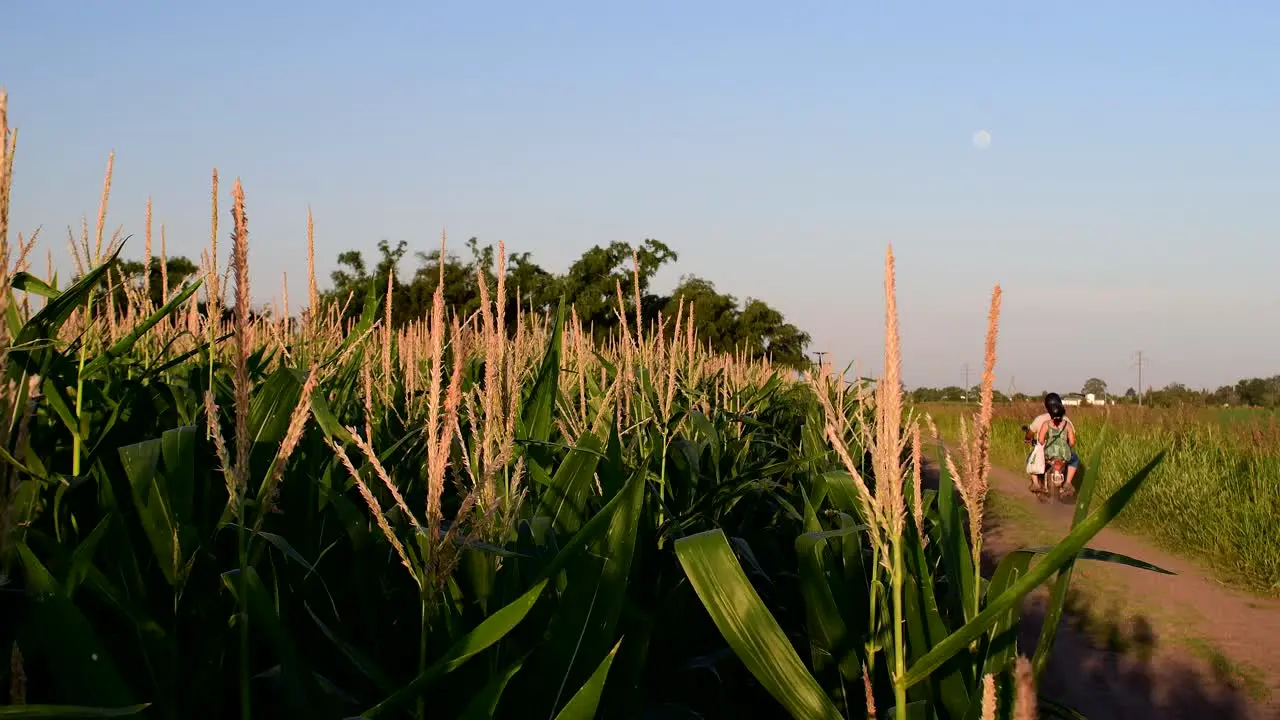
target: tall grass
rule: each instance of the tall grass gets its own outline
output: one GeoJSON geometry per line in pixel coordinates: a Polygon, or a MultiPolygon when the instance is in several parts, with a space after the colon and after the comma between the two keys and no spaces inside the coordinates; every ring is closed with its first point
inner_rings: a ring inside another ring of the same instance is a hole
{"type": "MultiPolygon", "coordinates": [[[[1168,449],[1167,460],[1157,469],[1117,521],[1120,526],[1149,535],[1170,549],[1206,561],[1222,579],[1266,593],[1280,592],[1280,536],[1274,531],[1280,521],[1280,433],[1273,412],[1212,409],[1165,410],[1118,406],[1102,408],[1071,408],[1069,414],[1078,429],[1083,457],[1094,444],[1105,441],[1108,453],[1096,472],[1101,492],[1112,492],[1158,449],[1168,449]]],[[[1043,410],[1033,402],[999,406],[993,424],[993,452],[998,465],[1021,471],[1027,451],[1020,428],[1043,410]]],[[[945,433],[954,438],[964,406],[937,404],[921,407],[934,414],[945,433]]]]}
{"type": "Polygon", "coordinates": [[[1059,609],[1076,557],[1138,562],[1085,550],[1085,543],[1125,505],[1151,464],[1087,514],[1091,492],[1083,488],[1076,526],[1056,549],[1011,554],[990,580],[979,573],[999,295],[993,295],[982,413],[935,490],[922,487],[921,419],[903,415],[892,255],[886,259],[886,382],[849,382],[823,371],[799,380],[764,363],[709,352],[693,332],[695,307],[645,326],[636,302],[617,286],[618,332],[597,345],[572,308],[508,314],[502,264],[477,313],[463,317],[445,306],[440,283],[427,316],[395,328],[371,285],[355,322],[343,322],[344,308],[317,302],[310,211],[307,223],[309,304],[297,319],[250,312],[249,270],[253,249],[248,193],[238,180],[231,182],[229,262],[219,264],[219,175],[213,174],[210,244],[197,280],[165,291],[157,308],[142,281],[121,276],[117,262],[127,237],[105,234],[112,165],[109,160],[96,230],[70,241],[79,273],[69,284],[28,272],[35,237],[7,243],[8,190],[15,147],[0,93],[0,302],[4,304],[0,396],[0,645],[10,651],[6,700],[31,716],[264,717],[739,717],[1024,717],[1065,712],[1034,691],[1053,637],[1027,659],[1012,644],[1020,598],[1056,574],[1059,609]]]}

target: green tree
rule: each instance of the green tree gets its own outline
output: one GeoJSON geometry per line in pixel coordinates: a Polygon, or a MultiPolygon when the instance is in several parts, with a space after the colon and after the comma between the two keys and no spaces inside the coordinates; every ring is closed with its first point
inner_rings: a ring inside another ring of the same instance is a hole
{"type": "Polygon", "coordinates": [[[1185,384],[1174,382],[1158,390],[1150,391],[1146,394],[1146,402],[1153,407],[1175,407],[1204,405],[1207,398],[1207,393],[1187,387],[1185,384]]]}
{"type": "MultiPolygon", "coordinates": [[[[189,259],[183,256],[166,257],[164,272],[159,258],[151,258],[150,267],[149,297],[153,307],[160,307],[165,301],[163,282],[167,280],[169,293],[182,286],[190,278],[197,274],[199,267],[189,259]]],[[[112,283],[111,301],[118,318],[122,316],[130,302],[130,297],[141,295],[144,291],[144,279],[147,274],[143,260],[126,260],[120,259],[109,273],[112,283]]],[[[107,309],[105,303],[96,306],[94,313],[105,313],[107,309]]],[[[79,280],[80,275],[73,275],[72,283],[79,280]]]]}
{"type": "Polygon", "coordinates": [[[782,313],[760,299],[750,298],[741,306],[733,295],[718,293],[711,281],[695,276],[684,276],[667,301],[663,310],[664,316],[674,318],[682,303],[686,312],[694,312],[694,326],[699,338],[719,352],[745,352],[747,356],[756,359],[768,358],[782,366],[801,369],[813,364],[806,351],[812,336],[786,321],[782,313]]]}
{"type": "Polygon", "coordinates": [[[1271,378],[1250,378],[1240,380],[1236,385],[1235,390],[1241,402],[1248,405],[1258,407],[1275,407],[1280,404],[1280,376],[1275,376],[1271,378]]]}
{"type": "Polygon", "coordinates": [[[674,290],[664,314],[673,318],[678,311],[678,306],[683,303],[685,313],[693,312],[695,330],[701,341],[721,351],[732,347],[737,337],[737,311],[738,301],[733,296],[717,292],[712,282],[695,276],[684,276],[674,290]]]}
{"type": "MultiPolygon", "coordinates": [[[[183,256],[167,257],[162,272],[160,258],[151,258],[149,273],[145,272],[143,261],[128,260],[120,261],[117,265],[117,279],[121,279],[141,291],[145,275],[149,274],[149,293],[152,304],[157,307],[163,304],[165,300],[163,286],[163,281],[167,280],[169,292],[179,288],[191,277],[195,275],[199,269],[195,263],[183,256]]],[[[123,290],[116,299],[117,303],[124,301],[123,290]]]]}
{"type": "Polygon", "coordinates": [[[927,387],[921,387],[911,390],[909,396],[912,403],[921,403],[936,402],[941,399],[938,389],[927,387]]]}
{"type": "Polygon", "coordinates": [[[737,318],[736,344],[743,346],[750,357],[758,359],[767,358],[780,365],[797,369],[808,367],[810,363],[805,351],[811,339],[810,335],[786,321],[782,313],[760,300],[749,298],[737,318]]]}
{"type": "Polygon", "coordinates": [[[1082,393],[1087,395],[1092,394],[1099,398],[1105,397],[1107,390],[1107,383],[1103,380],[1096,377],[1091,377],[1083,385],[1082,393]]]}
{"type": "Polygon", "coordinates": [[[1237,405],[1241,403],[1240,397],[1236,390],[1235,386],[1225,385],[1218,388],[1210,394],[1208,400],[1215,405],[1237,405]]]}
{"type": "MultiPolygon", "coordinates": [[[[812,337],[785,319],[782,313],[759,298],[749,298],[742,304],[734,296],[718,292],[710,280],[686,275],[668,297],[651,292],[653,278],[661,268],[677,259],[677,253],[659,240],[647,239],[637,247],[619,241],[589,248],[560,276],[536,265],[529,252],[508,255],[505,274],[507,327],[513,330],[518,301],[524,312],[544,312],[552,309],[562,296],[584,325],[593,328],[599,339],[618,328],[618,287],[622,287],[622,302],[628,325],[635,324],[635,287],[640,287],[640,316],[650,329],[661,314],[669,334],[681,305],[694,315],[695,331],[701,341],[720,352],[745,352],[748,356],[799,369],[811,366],[806,349],[812,337]]],[[[414,253],[419,265],[406,282],[399,277],[398,265],[408,252],[407,243],[378,242],[379,260],[371,271],[361,252],[351,249],[338,255],[338,267],[330,275],[332,287],[321,295],[326,303],[346,303],[346,316],[351,319],[360,313],[364,295],[372,282],[380,302],[384,298],[389,274],[393,287],[392,320],[395,325],[428,315],[436,288],[442,279],[445,304],[465,318],[480,308],[480,283],[483,278],[492,299],[496,290],[496,250],[473,237],[467,241],[468,259],[434,250],[414,253]]]]}
{"type": "Polygon", "coordinates": [[[618,326],[617,287],[621,285],[624,305],[627,309],[629,322],[634,322],[634,286],[638,284],[641,296],[642,319],[647,323],[656,319],[657,309],[665,303],[655,297],[645,302],[653,276],[665,265],[678,259],[677,253],[659,240],[647,239],[637,249],[624,242],[613,242],[606,246],[596,246],[588,250],[571,265],[558,284],[558,290],[564,295],[566,303],[574,306],[579,318],[583,323],[595,328],[597,334],[601,336],[618,326]],[[645,313],[646,305],[650,313],[645,313]]]}

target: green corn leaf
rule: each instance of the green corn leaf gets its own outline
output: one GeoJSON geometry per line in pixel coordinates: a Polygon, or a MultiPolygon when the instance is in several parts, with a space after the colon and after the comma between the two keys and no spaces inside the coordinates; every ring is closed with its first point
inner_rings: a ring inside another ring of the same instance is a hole
{"type": "Polygon", "coordinates": [[[595,716],[608,674],[622,640],[618,641],[613,647],[584,684],[573,696],[559,713],[555,716],[557,720],[592,720],[595,716]]]}
{"type": "MultiPolygon", "coordinates": [[[[74,411],[74,402],[63,385],[52,378],[46,378],[42,383],[45,400],[73,438],[78,437],[84,440],[81,434],[80,423],[74,411]]],[[[11,357],[14,352],[10,351],[11,357]]]]}
{"type": "Polygon", "coordinates": [[[176,587],[179,583],[181,568],[181,549],[174,546],[177,542],[176,525],[169,510],[168,501],[159,478],[159,466],[162,450],[162,440],[154,439],[120,448],[118,452],[127,477],[138,519],[150,543],[155,560],[170,585],[176,587]]]}
{"type": "Polygon", "coordinates": [[[10,337],[16,337],[22,327],[22,320],[18,311],[18,304],[12,289],[7,293],[8,301],[4,316],[4,321],[8,328],[10,337]]]}
{"type": "MultiPolygon", "coordinates": [[[[933,570],[926,557],[915,522],[907,522],[904,529],[904,566],[907,574],[903,592],[909,653],[909,660],[917,659],[945,637],[950,630],[938,605],[933,578],[933,570]]],[[[944,708],[949,715],[959,717],[969,705],[969,688],[974,680],[969,664],[958,656],[931,676],[927,689],[935,704],[944,708]]]]}
{"type": "Polygon", "coordinates": [[[11,280],[12,287],[16,290],[33,293],[48,298],[55,298],[60,292],[56,288],[51,286],[44,281],[25,271],[15,273],[11,280]]]}
{"type": "Polygon", "coordinates": [[[853,480],[849,473],[843,470],[839,470],[826,473],[824,481],[828,490],[828,496],[837,509],[862,521],[866,520],[861,501],[853,480]]]}
{"type": "Polygon", "coordinates": [[[342,343],[323,364],[324,368],[330,366],[342,358],[349,347],[360,341],[376,321],[379,310],[379,284],[371,281],[367,286],[363,308],[360,318],[350,330],[342,343]]]}
{"type": "Polygon", "coordinates": [[[801,591],[804,598],[810,643],[813,650],[815,669],[820,670],[827,661],[834,661],[847,681],[861,681],[862,662],[857,652],[863,647],[862,635],[866,617],[849,616],[859,630],[851,632],[833,594],[831,584],[844,579],[827,567],[825,559],[828,538],[856,537],[856,528],[843,528],[835,531],[808,532],[796,538],[795,549],[798,560],[801,591]]]}
{"type": "Polygon", "coordinates": [[[753,675],[791,715],[799,720],[839,720],[841,716],[838,710],[806,668],[782,630],[750,583],[730,548],[723,531],[716,529],[681,538],[675,544],[676,554],[691,584],[723,636],[753,675]]]}
{"type": "MultiPolygon", "coordinates": [[[[622,501],[607,510],[609,523],[606,530],[586,546],[587,551],[578,555],[563,569],[567,582],[549,623],[545,644],[531,657],[530,664],[539,671],[522,678],[521,688],[530,687],[531,714],[550,716],[562,704],[565,691],[585,683],[594,668],[585,664],[602,655],[617,641],[615,632],[627,595],[627,582],[633,561],[643,506],[644,482],[629,482],[616,499],[622,501]]],[[[580,533],[589,533],[589,524],[580,533]]]]}
{"type": "MultiPolygon", "coordinates": [[[[1044,624],[1032,660],[1033,671],[1038,681],[1043,675],[1052,649],[1064,610],[1074,567],[1074,559],[1065,564],[1060,571],[1045,611],[1044,624]]],[[[1102,454],[1104,443],[1101,438],[1095,445],[1093,452],[1084,468],[1073,514],[1072,528],[1079,524],[1088,514],[1097,485],[1097,479],[1100,474],[1102,454]]]]}
{"type": "Polygon", "coordinates": [[[522,409],[523,438],[536,442],[547,442],[550,438],[554,425],[556,401],[559,395],[559,377],[561,366],[561,351],[564,321],[564,302],[563,297],[558,304],[554,322],[537,376],[529,397],[522,409]]]}
{"type": "MultiPolygon", "coordinates": [[[[1085,547],[1076,556],[1077,560],[1081,559],[1120,565],[1167,575],[1176,575],[1177,573],[1153,564],[1119,553],[1085,547]]],[[[1042,546],[1044,547],[1027,548],[1023,551],[1037,554],[1047,554],[1053,550],[1054,546],[1042,546]]]]}
{"type": "MultiPolygon", "coordinates": [[[[246,531],[254,537],[262,539],[275,548],[286,558],[293,561],[306,570],[306,578],[314,576],[318,578],[336,617],[337,612],[331,592],[323,575],[317,571],[316,567],[299,553],[286,538],[280,535],[264,531],[245,528],[246,531]]],[[[244,526],[232,523],[227,527],[239,529],[244,526]]]]}
{"type": "MultiPolygon", "coordinates": [[[[991,628],[983,674],[993,674],[1012,669],[1017,656],[1016,639],[1020,609],[1016,605],[1009,607],[991,628]]],[[[1051,546],[1015,550],[1005,555],[1001,560],[986,590],[986,594],[989,599],[997,598],[1016,582],[1018,578],[1026,575],[1031,561],[1036,555],[1045,555],[1054,550],[1051,546]]],[[[1162,568],[1116,553],[1088,548],[1083,548],[1072,561],[1079,559],[1107,562],[1167,574],[1174,574],[1162,568]]]]}
{"type": "Polygon", "coordinates": [[[291,367],[280,367],[261,386],[255,389],[251,402],[248,424],[250,436],[254,442],[272,445],[278,444],[284,438],[293,412],[301,398],[302,388],[305,381],[305,373],[291,367]]]}
{"type": "MultiPolygon", "coordinates": [[[[252,626],[263,633],[273,648],[281,664],[280,672],[288,696],[295,711],[306,712],[312,716],[318,715],[318,704],[321,700],[323,692],[314,674],[307,666],[286,625],[278,613],[278,606],[262,582],[261,578],[252,566],[245,571],[243,587],[247,595],[247,605],[252,626]]],[[[238,578],[241,571],[233,570],[222,575],[223,584],[238,598],[242,585],[238,578]]]]}
{"type": "MultiPolygon", "coordinates": [[[[870,618],[870,608],[869,581],[860,537],[841,540],[841,575],[847,595],[839,599],[841,607],[846,608],[847,617],[858,618],[863,628],[861,642],[864,647],[858,650],[862,653],[870,630],[866,625],[870,618]]],[[[861,532],[867,530],[866,526],[857,524],[852,515],[842,512],[838,514],[839,530],[849,532],[861,532]]],[[[843,586],[833,583],[833,588],[838,590],[843,586]]]]}
{"type": "Polygon", "coordinates": [[[145,320],[134,327],[129,333],[87,364],[82,375],[91,376],[130,351],[142,336],[167,316],[177,311],[201,286],[202,280],[197,279],[174,296],[145,320]]]}
{"type": "Polygon", "coordinates": [[[464,548],[461,553],[461,558],[459,564],[459,570],[462,577],[457,578],[460,582],[465,579],[466,583],[470,590],[469,596],[480,608],[482,613],[488,614],[489,600],[494,591],[497,569],[496,556],[484,550],[476,548],[464,548]]]}
{"type": "Polygon", "coordinates": [[[102,281],[124,246],[123,241],[115,252],[64,291],[51,298],[21,329],[14,338],[9,351],[9,371],[11,379],[18,380],[22,374],[44,373],[44,366],[52,362],[54,356],[59,354],[52,344],[62,326],[76,309],[85,304],[96,285],[102,281]]]}
{"type": "Polygon", "coordinates": [[[74,599],[76,590],[86,577],[93,565],[93,559],[99,544],[107,534],[111,526],[114,515],[106,515],[84,540],[80,542],[72,552],[63,584],[64,593],[70,599],[74,599]]]}
{"type": "Polygon", "coordinates": [[[394,685],[390,679],[376,664],[373,660],[342,638],[319,618],[309,605],[305,605],[305,609],[323,635],[332,642],[357,670],[376,685],[381,691],[389,693],[393,691],[394,685]]]}
{"type": "Polygon", "coordinates": [[[521,658],[496,675],[477,693],[471,699],[463,713],[459,716],[459,720],[491,720],[495,714],[504,692],[510,681],[522,669],[525,658],[521,658]]]}
{"type": "Polygon", "coordinates": [[[703,438],[710,452],[712,461],[718,477],[722,454],[722,446],[720,436],[715,427],[705,415],[698,411],[691,411],[689,415],[694,427],[703,438]]]}
{"type": "MultiPolygon", "coordinates": [[[[983,667],[983,674],[996,674],[1012,667],[1016,657],[1017,628],[1020,615],[1020,607],[1016,604],[1008,607],[990,627],[986,656],[983,667]]],[[[986,590],[988,602],[998,598],[1021,577],[1025,576],[1034,553],[1026,550],[1016,550],[1005,555],[999,563],[986,590]]]]}
{"type": "Polygon", "coordinates": [[[198,428],[193,424],[164,431],[161,436],[161,455],[164,471],[160,479],[163,485],[168,504],[174,523],[178,526],[180,538],[184,547],[194,547],[197,532],[195,497],[198,482],[197,457],[198,428]]]}
{"type": "Polygon", "coordinates": [[[116,708],[135,705],[132,694],[100,637],[88,620],[58,586],[54,578],[25,543],[18,540],[16,549],[24,571],[27,593],[33,599],[27,606],[28,612],[19,630],[19,645],[31,659],[38,657],[48,666],[59,670],[52,676],[60,698],[75,704],[116,708]]]}
{"type": "Polygon", "coordinates": [[[976,575],[965,521],[955,482],[947,466],[944,449],[939,444],[936,460],[939,475],[937,497],[939,522],[932,527],[934,541],[941,550],[943,568],[947,578],[948,592],[944,599],[950,616],[971,620],[977,615],[979,590],[976,586],[976,575]]]}
{"type": "Polygon", "coordinates": [[[579,531],[570,538],[538,575],[539,580],[556,576],[587,547],[597,542],[609,532],[615,513],[622,511],[623,507],[629,505],[629,500],[637,493],[642,493],[645,481],[643,471],[635,472],[619,493],[612,498],[604,507],[587,521],[579,531]]]}
{"type": "Polygon", "coordinates": [[[371,719],[406,707],[436,680],[460,666],[473,656],[498,642],[523,620],[536,603],[547,584],[545,580],[539,582],[514,601],[487,618],[471,631],[454,643],[439,660],[404,687],[381,702],[362,713],[362,717],[371,719]]]}
{"type": "Polygon", "coordinates": [[[598,466],[600,488],[602,499],[606,502],[610,501],[620,492],[626,481],[627,473],[624,462],[622,442],[617,424],[609,421],[609,436],[605,450],[605,461],[603,465],[598,466]]]}
{"type": "Polygon", "coordinates": [[[897,681],[908,688],[927,678],[931,673],[981,635],[1011,607],[1051,576],[1082,549],[1086,543],[1119,514],[1137,490],[1166,454],[1162,451],[1120,488],[1097,510],[1080,523],[1031,570],[986,606],[983,611],[913,664],[904,677],[897,681]]]}
{"type": "Polygon", "coordinates": [[[602,458],[603,439],[591,433],[584,433],[557,469],[544,491],[536,514],[550,517],[558,532],[569,535],[578,531],[586,519],[586,502],[591,493],[597,466],[602,458]]]}
{"type": "Polygon", "coordinates": [[[334,414],[329,403],[325,398],[323,393],[313,392],[310,400],[312,416],[328,440],[335,440],[345,445],[351,442],[352,438],[334,414]]]}

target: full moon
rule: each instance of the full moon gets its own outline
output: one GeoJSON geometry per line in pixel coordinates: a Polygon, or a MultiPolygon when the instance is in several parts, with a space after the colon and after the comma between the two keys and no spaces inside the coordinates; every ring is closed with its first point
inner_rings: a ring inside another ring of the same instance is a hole
{"type": "Polygon", "coordinates": [[[972,138],[972,143],[974,147],[980,150],[984,150],[990,147],[992,139],[991,133],[986,130],[979,130],[974,132],[972,138]]]}

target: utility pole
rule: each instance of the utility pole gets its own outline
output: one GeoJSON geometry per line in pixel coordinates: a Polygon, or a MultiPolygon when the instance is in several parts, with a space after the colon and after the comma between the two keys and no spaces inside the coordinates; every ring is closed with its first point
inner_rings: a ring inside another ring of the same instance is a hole
{"type": "Polygon", "coordinates": [[[1145,362],[1143,351],[1139,350],[1137,353],[1136,363],[1138,375],[1138,398],[1139,404],[1141,407],[1143,400],[1143,392],[1144,394],[1142,375],[1145,362]]]}
{"type": "Polygon", "coordinates": [[[963,391],[964,389],[964,395],[967,401],[971,388],[969,381],[970,375],[970,367],[967,362],[963,364],[962,369],[964,380],[963,391]]]}
{"type": "Polygon", "coordinates": [[[829,353],[825,351],[815,351],[811,353],[816,357],[817,361],[818,368],[821,373],[824,369],[823,357],[829,353]]]}

